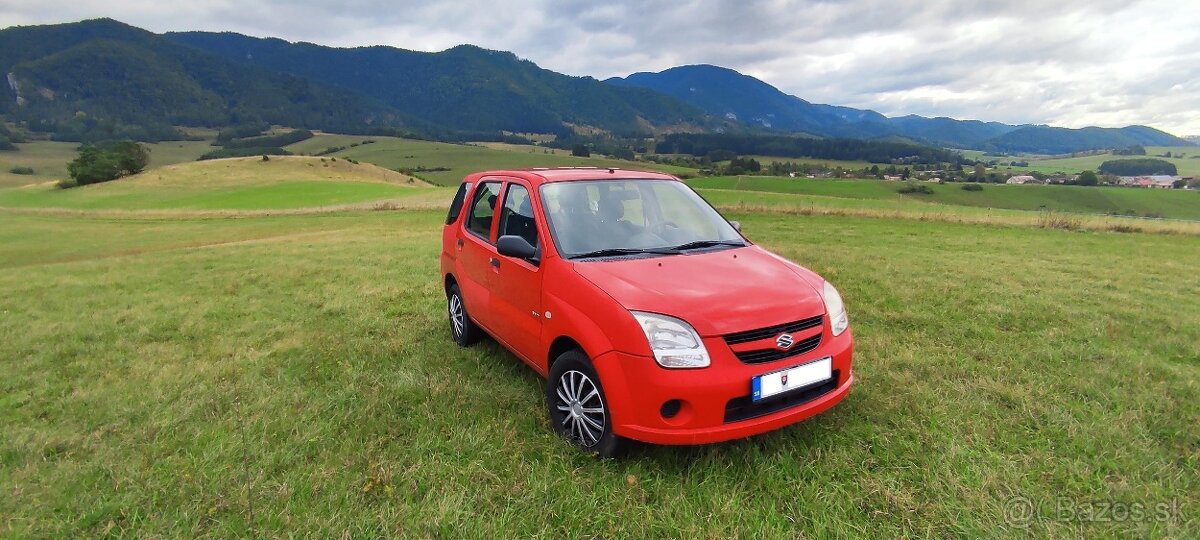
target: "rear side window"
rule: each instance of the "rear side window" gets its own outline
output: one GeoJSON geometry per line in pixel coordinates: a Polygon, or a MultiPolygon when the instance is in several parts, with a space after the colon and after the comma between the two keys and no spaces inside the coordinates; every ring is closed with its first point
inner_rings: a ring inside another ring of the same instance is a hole
{"type": "Polygon", "coordinates": [[[479,185],[472,200],[471,209],[467,223],[467,229],[486,240],[490,240],[490,232],[495,213],[496,202],[500,189],[500,182],[487,182],[479,185]]]}
{"type": "Polygon", "coordinates": [[[522,237],[533,247],[538,247],[538,239],[533,211],[532,201],[528,190],[522,185],[510,183],[506,193],[504,206],[501,211],[501,216],[499,236],[514,235],[522,237]]]}
{"type": "Polygon", "coordinates": [[[464,204],[466,195],[472,184],[470,183],[462,183],[455,196],[450,207],[445,223],[448,225],[456,221],[461,212],[462,208],[464,204]]]}

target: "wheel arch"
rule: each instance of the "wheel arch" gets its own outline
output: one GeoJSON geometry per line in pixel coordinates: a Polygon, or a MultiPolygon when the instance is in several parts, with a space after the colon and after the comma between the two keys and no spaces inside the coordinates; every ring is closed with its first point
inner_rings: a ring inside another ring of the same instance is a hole
{"type": "Polygon", "coordinates": [[[546,364],[548,373],[553,364],[562,354],[571,350],[578,350],[587,356],[587,351],[574,339],[569,336],[564,335],[556,338],[552,341],[547,353],[546,364]]]}

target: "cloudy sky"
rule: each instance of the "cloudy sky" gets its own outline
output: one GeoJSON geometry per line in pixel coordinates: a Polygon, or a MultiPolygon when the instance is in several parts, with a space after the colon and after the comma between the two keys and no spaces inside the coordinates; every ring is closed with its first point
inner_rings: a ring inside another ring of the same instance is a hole
{"type": "Polygon", "coordinates": [[[513,52],[554,71],[600,78],[704,62],[737,69],[810,101],[874,109],[889,115],[916,114],[1077,127],[1146,124],[1182,135],[1200,135],[1200,0],[826,0],[742,0],[604,1],[548,0],[411,2],[375,0],[265,0],[251,3],[235,0],[164,2],[157,0],[0,0],[0,26],[62,22],[105,16],[158,32],[181,30],[222,30],[337,46],[382,44],[436,52],[464,42],[513,52]]]}

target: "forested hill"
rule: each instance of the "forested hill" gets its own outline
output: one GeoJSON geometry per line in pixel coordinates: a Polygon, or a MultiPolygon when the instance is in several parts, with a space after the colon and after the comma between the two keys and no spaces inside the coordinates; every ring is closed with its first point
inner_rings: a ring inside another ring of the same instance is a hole
{"type": "Polygon", "coordinates": [[[339,87],[370,97],[417,118],[458,130],[504,130],[520,132],[560,133],[568,129],[564,123],[597,128],[623,135],[644,134],[655,131],[704,128],[719,125],[698,108],[660,93],[642,88],[617,88],[588,77],[572,77],[541,68],[510,53],[465,45],[432,54],[382,46],[351,48],[339,48],[250,37],[233,33],[186,32],[164,34],[168,40],[196,47],[231,60],[339,87]]]}
{"type": "Polygon", "coordinates": [[[63,140],[128,137],[147,141],[174,135],[173,125],[217,127],[252,121],[331,130],[360,130],[369,125],[405,126],[404,114],[371,98],[290,75],[245,66],[195,48],[169,41],[158,35],[111,20],[105,19],[66,24],[0,29],[0,67],[9,82],[0,91],[0,112],[15,120],[26,120],[32,129],[56,133],[63,140]]]}

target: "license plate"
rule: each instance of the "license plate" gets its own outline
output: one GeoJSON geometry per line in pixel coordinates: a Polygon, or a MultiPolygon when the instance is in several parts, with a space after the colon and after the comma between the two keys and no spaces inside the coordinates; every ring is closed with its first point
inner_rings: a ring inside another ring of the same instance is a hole
{"type": "Polygon", "coordinates": [[[756,401],[786,392],[829,380],[832,376],[832,357],[827,357],[801,365],[778,371],[758,376],[752,378],[752,401],[756,401]]]}

